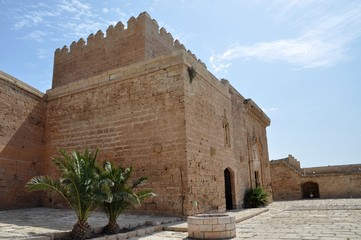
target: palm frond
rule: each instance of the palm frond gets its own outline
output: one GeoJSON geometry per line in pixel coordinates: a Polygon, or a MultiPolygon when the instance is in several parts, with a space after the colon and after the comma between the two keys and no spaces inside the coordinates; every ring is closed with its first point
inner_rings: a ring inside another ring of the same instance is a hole
{"type": "Polygon", "coordinates": [[[135,188],[145,182],[148,178],[146,177],[140,177],[140,178],[133,180],[132,188],[135,188]]]}
{"type": "Polygon", "coordinates": [[[66,190],[60,183],[60,181],[52,179],[51,177],[47,176],[36,176],[38,177],[34,177],[27,182],[25,186],[25,188],[29,191],[55,191],[59,194],[67,201],[70,206],[72,206],[68,199],[69,198],[67,194],[66,190]]]}
{"type": "Polygon", "coordinates": [[[110,222],[116,220],[122,212],[131,206],[139,204],[145,200],[145,199],[155,195],[152,191],[147,189],[134,192],[134,189],[148,179],[145,177],[141,177],[133,180],[131,184],[128,184],[130,178],[132,174],[132,167],[124,168],[120,166],[115,166],[110,162],[104,162],[103,166],[103,170],[100,175],[101,181],[107,182],[108,190],[110,190],[111,197],[111,201],[107,201],[103,198],[103,210],[107,216],[110,222]]]}

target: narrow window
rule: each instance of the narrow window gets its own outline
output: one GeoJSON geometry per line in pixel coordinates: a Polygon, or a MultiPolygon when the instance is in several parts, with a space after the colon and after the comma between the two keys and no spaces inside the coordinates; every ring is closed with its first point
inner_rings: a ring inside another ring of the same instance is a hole
{"type": "Polygon", "coordinates": [[[257,171],[254,172],[255,180],[256,187],[259,187],[260,185],[259,176],[259,172],[257,171]]]}
{"type": "Polygon", "coordinates": [[[225,145],[226,147],[230,147],[230,134],[229,125],[227,122],[224,126],[224,137],[225,145]]]}
{"type": "Polygon", "coordinates": [[[229,147],[231,146],[230,131],[229,123],[226,115],[226,111],[224,109],[224,114],[222,124],[224,131],[224,143],[225,147],[229,147]]]}

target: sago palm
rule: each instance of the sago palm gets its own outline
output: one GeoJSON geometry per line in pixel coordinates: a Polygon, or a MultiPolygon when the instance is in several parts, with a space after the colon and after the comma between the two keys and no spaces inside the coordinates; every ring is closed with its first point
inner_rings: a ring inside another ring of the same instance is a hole
{"type": "Polygon", "coordinates": [[[59,156],[53,158],[53,162],[60,172],[60,179],[53,179],[48,176],[40,176],[32,178],[26,185],[26,188],[30,191],[42,190],[45,191],[54,191],[60,194],[75,212],[77,216],[77,222],[74,226],[71,233],[71,238],[76,239],[85,239],[91,237],[91,229],[87,221],[90,214],[96,206],[94,199],[99,195],[99,169],[96,165],[97,150],[93,153],[87,149],[82,153],[75,151],[70,154],[63,150],[59,151],[59,156]]]}
{"type": "Polygon", "coordinates": [[[103,170],[101,176],[102,181],[107,180],[111,183],[107,185],[109,188],[110,196],[111,197],[102,202],[102,206],[103,210],[109,219],[108,224],[104,228],[104,233],[111,234],[119,232],[120,228],[117,222],[117,219],[122,212],[131,206],[142,203],[145,199],[155,195],[151,190],[146,189],[135,191],[135,188],[144,182],[148,178],[144,177],[141,177],[132,181],[132,183],[129,183],[132,172],[132,168],[130,167],[125,169],[120,166],[116,167],[111,163],[106,161],[104,163],[103,170]]]}

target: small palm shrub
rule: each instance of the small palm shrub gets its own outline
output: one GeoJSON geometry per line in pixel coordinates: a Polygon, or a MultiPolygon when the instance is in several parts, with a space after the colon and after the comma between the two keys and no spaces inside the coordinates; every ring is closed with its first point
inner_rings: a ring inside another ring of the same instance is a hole
{"type": "Polygon", "coordinates": [[[105,192],[110,193],[110,195],[103,195],[107,197],[102,201],[101,206],[104,212],[108,218],[108,224],[104,228],[103,232],[107,234],[112,234],[120,232],[120,228],[117,222],[117,219],[122,212],[128,208],[142,202],[146,199],[155,195],[151,190],[147,189],[136,191],[135,189],[144,182],[148,178],[144,177],[137,178],[130,183],[130,179],[132,172],[132,168],[130,167],[125,169],[120,166],[116,167],[111,163],[105,160],[100,178],[100,182],[108,182],[108,190],[102,190],[105,192]]]}
{"type": "Polygon", "coordinates": [[[28,191],[35,191],[39,190],[48,191],[55,191],[66,200],[69,205],[75,212],[77,216],[77,222],[74,226],[70,235],[71,239],[85,239],[91,237],[91,229],[87,221],[90,214],[96,207],[96,203],[94,200],[100,193],[98,178],[99,178],[99,169],[96,165],[96,159],[98,150],[93,153],[87,149],[83,153],[76,151],[70,154],[63,150],[59,150],[59,156],[53,158],[53,162],[60,172],[60,179],[54,179],[48,176],[41,176],[33,177],[25,186],[28,191]]]}
{"type": "Polygon", "coordinates": [[[263,206],[266,206],[268,202],[268,193],[265,191],[264,191],[262,187],[258,187],[251,189],[247,189],[244,196],[244,200],[243,207],[248,208],[255,208],[263,206]]]}

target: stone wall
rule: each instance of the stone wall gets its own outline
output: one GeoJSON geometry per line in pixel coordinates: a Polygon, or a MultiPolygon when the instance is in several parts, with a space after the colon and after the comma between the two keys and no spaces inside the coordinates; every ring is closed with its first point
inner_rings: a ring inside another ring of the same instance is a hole
{"type": "Polygon", "coordinates": [[[188,177],[189,193],[186,197],[186,208],[189,209],[188,215],[204,212],[224,211],[226,207],[225,196],[225,183],[224,172],[226,168],[231,172],[232,200],[233,208],[242,208],[244,193],[246,189],[254,187],[251,169],[249,165],[254,163],[248,146],[249,139],[248,135],[258,136],[257,144],[259,148],[260,162],[259,170],[262,180],[262,184],[272,196],[270,175],[268,163],[268,153],[266,133],[265,129],[269,124],[269,120],[258,107],[255,111],[263,115],[258,118],[252,115],[256,113],[247,110],[247,101],[225,80],[219,81],[200,64],[187,54],[189,66],[196,71],[195,77],[185,82],[185,113],[187,144],[188,177]]]}
{"type": "MultiPolygon", "coordinates": [[[[114,69],[93,77],[52,89],[47,92],[48,96],[46,135],[47,159],[56,152],[56,148],[63,148],[71,150],[75,148],[82,149],[86,147],[101,149],[100,159],[112,160],[125,166],[133,165],[135,169],[135,176],[149,176],[149,182],[145,187],[153,188],[157,196],[138,210],[165,214],[188,215],[204,212],[225,210],[225,192],[224,169],[230,169],[232,176],[232,193],[233,207],[238,208],[242,206],[244,191],[254,185],[249,164],[254,162],[248,146],[249,135],[256,136],[259,149],[259,165],[262,183],[271,193],[266,132],[265,128],[269,123],[269,118],[263,120],[247,110],[250,100],[247,101],[229,85],[228,81],[218,81],[193,55],[182,50],[178,50],[169,55],[151,59],[127,66],[114,69]],[[228,124],[228,140],[225,139],[225,124],[228,124]]],[[[44,204],[52,206],[60,203],[51,196],[47,196],[53,200],[44,199],[44,204]]],[[[53,171],[49,164],[48,171],[53,171]]]]}
{"type": "Polygon", "coordinates": [[[270,164],[272,183],[273,198],[275,201],[290,200],[302,199],[301,184],[301,176],[300,172],[295,169],[291,167],[286,163],[282,161],[275,161],[270,164]]]}
{"type": "Polygon", "coordinates": [[[0,71],[0,122],[1,120],[0,130],[0,209],[26,207],[39,205],[39,194],[26,192],[24,188],[25,183],[32,177],[43,173],[42,159],[43,141],[46,103],[43,94],[22,82],[0,71]]]}
{"type": "MultiPolygon", "coordinates": [[[[94,82],[94,78],[88,78],[69,88],[55,88],[47,92],[49,98],[47,112],[46,136],[47,158],[56,153],[56,149],[61,148],[68,150],[89,148],[91,149],[100,148],[99,159],[113,161],[124,166],[133,166],[135,170],[134,177],[145,176],[150,177],[145,187],[152,188],[157,195],[152,201],[145,204],[143,209],[157,213],[162,213],[182,215],[182,198],[184,189],[187,185],[186,174],[186,157],[184,109],[184,76],[186,72],[181,54],[162,57],[121,68],[114,69],[99,76],[98,81],[94,82]]],[[[48,172],[52,172],[52,168],[48,165],[48,172]]]]}
{"type": "Polygon", "coordinates": [[[274,200],[296,200],[304,198],[304,191],[303,186],[308,183],[312,183],[318,186],[319,198],[346,198],[361,197],[361,164],[347,165],[306,168],[301,168],[298,161],[293,156],[289,155],[287,158],[278,160],[272,160],[271,162],[272,184],[274,200]]]}
{"type": "Polygon", "coordinates": [[[314,176],[309,176],[302,178],[302,184],[308,182],[313,182],[319,184],[319,190],[320,198],[361,198],[361,171],[358,173],[345,173],[341,172],[334,174],[325,174],[314,176]]]}
{"type": "MultiPolygon", "coordinates": [[[[231,120],[231,104],[229,92],[229,86],[223,84],[216,79],[204,69],[189,58],[192,67],[196,72],[195,77],[188,80],[185,84],[185,105],[186,109],[185,116],[186,126],[187,148],[188,176],[189,193],[186,199],[187,207],[185,208],[189,209],[188,215],[203,212],[225,210],[225,194],[224,171],[226,168],[230,168],[235,177],[239,166],[235,164],[231,146],[226,146],[224,138],[224,129],[222,125],[225,117],[231,120]]],[[[233,124],[229,123],[230,131],[233,129],[233,124]]]]}
{"type": "MultiPolygon", "coordinates": [[[[243,134],[242,136],[247,138],[248,164],[249,172],[250,186],[248,187],[254,188],[258,186],[262,186],[269,194],[270,201],[272,201],[272,193],[271,180],[269,160],[267,138],[266,127],[270,125],[270,120],[262,110],[257,105],[252,99],[247,99],[243,101],[243,113],[245,116],[244,124],[243,125],[243,129],[246,129],[246,135],[243,134]],[[258,175],[258,180],[255,175],[257,171],[258,175]]],[[[247,156],[242,156],[243,160],[247,156]]]]}

